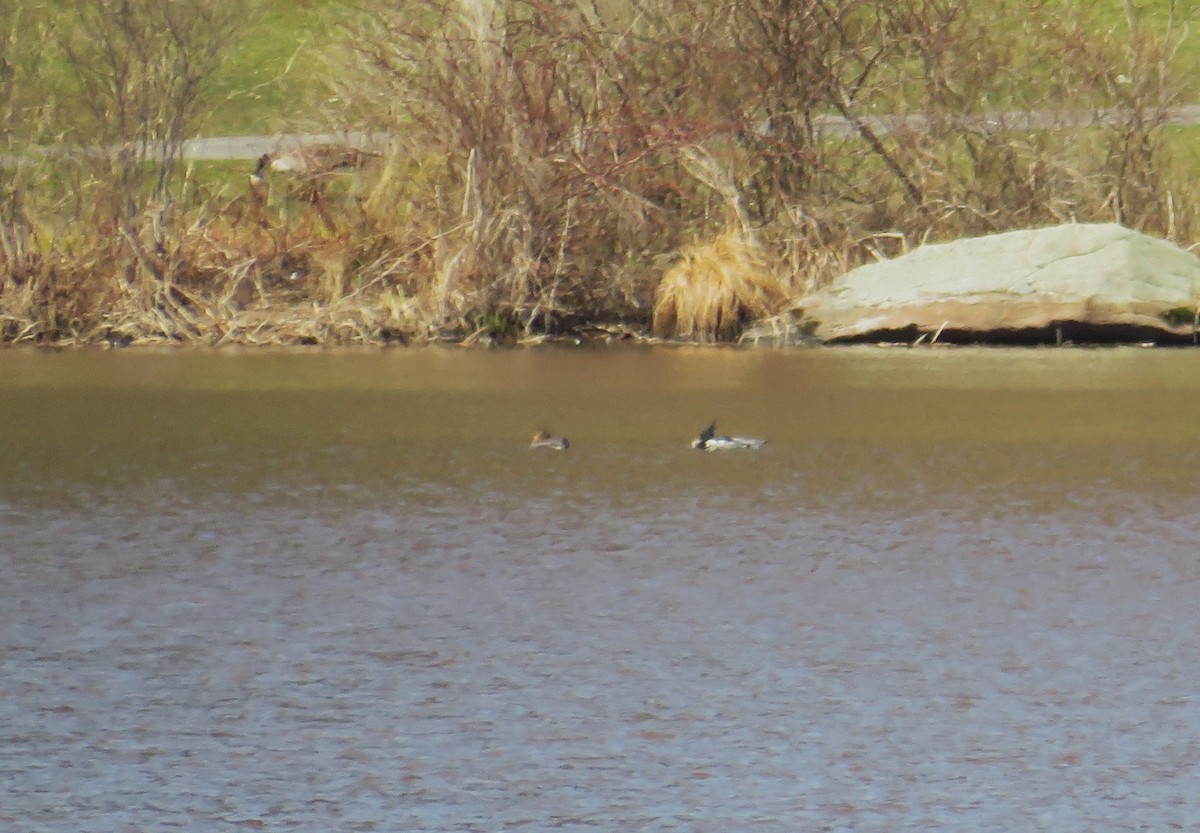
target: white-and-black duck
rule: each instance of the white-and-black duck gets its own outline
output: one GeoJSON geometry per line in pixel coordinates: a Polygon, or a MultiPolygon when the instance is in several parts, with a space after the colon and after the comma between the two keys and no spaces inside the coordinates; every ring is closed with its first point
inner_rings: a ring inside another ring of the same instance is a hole
{"type": "Polygon", "coordinates": [[[709,451],[724,450],[756,449],[761,448],[767,440],[735,436],[719,435],[715,433],[716,425],[715,421],[699,434],[698,438],[692,441],[692,448],[709,451]]]}

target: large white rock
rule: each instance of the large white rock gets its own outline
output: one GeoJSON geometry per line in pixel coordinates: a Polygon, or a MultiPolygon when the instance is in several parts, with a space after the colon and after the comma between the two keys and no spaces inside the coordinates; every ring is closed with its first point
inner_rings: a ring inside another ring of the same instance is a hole
{"type": "Polygon", "coordinates": [[[1193,337],[1193,315],[1200,304],[1200,258],[1170,243],[1115,224],[1072,224],[1040,229],[1024,230],[925,246],[892,260],[869,264],[844,274],[825,288],[795,303],[806,330],[823,341],[865,338],[892,333],[941,332],[985,340],[990,336],[1083,325],[1098,332],[1129,333],[1139,338],[1159,333],[1176,338],[1193,337]]]}

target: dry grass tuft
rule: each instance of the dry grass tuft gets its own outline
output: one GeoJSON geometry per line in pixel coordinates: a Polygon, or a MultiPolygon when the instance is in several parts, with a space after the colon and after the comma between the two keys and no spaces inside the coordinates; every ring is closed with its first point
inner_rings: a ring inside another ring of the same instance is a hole
{"type": "Polygon", "coordinates": [[[789,298],[785,282],[772,274],[760,249],[739,234],[726,233],[710,243],[685,249],[680,258],[664,275],[656,290],[653,317],[654,329],[657,335],[704,341],[733,340],[746,322],[774,314],[785,306],[789,298]]]}

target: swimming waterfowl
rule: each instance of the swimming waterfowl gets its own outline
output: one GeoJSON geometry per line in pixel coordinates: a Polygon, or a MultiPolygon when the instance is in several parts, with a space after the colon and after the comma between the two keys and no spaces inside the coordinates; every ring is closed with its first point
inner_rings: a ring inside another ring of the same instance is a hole
{"type": "Polygon", "coordinates": [[[532,436],[530,447],[531,449],[544,448],[560,451],[568,449],[570,445],[569,440],[564,437],[553,436],[544,431],[539,431],[532,436]]]}
{"type": "Polygon", "coordinates": [[[719,450],[756,449],[760,448],[765,444],[766,440],[715,434],[716,422],[714,421],[691,444],[693,448],[709,451],[719,450]]]}

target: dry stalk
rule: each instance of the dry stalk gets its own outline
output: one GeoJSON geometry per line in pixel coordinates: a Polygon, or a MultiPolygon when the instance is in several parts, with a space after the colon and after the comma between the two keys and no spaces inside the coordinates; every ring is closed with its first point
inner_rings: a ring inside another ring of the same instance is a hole
{"type": "Polygon", "coordinates": [[[722,166],[711,152],[699,145],[691,145],[680,149],[684,167],[691,175],[718,194],[724,199],[731,217],[737,224],[743,239],[749,243],[754,243],[754,234],[748,214],[743,205],[741,195],[732,177],[726,168],[722,166]]]}

